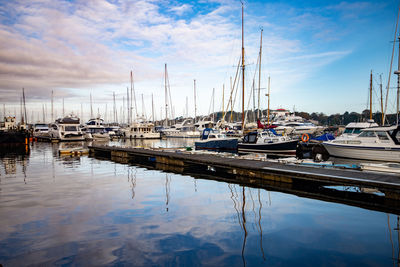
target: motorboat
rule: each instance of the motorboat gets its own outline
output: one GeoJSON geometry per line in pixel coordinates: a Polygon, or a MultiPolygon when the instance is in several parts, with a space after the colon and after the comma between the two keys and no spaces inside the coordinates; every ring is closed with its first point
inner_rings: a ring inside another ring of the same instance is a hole
{"type": "Polygon", "coordinates": [[[99,117],[101,116],[98,116],[98,117],[90,119],[85,125],[83,129],[82,129],[85,133],[85,139],[87,140],[106,141],[110,139],[110,136],[106,129],[104,125],[104,120],[99,117]]]}
{"type": "Polygon", "coordinates": [[[49,128],[48,124],[42,123],[35,123],[33,127],[33,134],[32,132],[33,137],[38,138],[49,138],[49,128]]]}
{"type": "Polygon", "coordinates": [[[216,124],[211,118],[207,117],[203,117],[203,118],[194,124],[195,127],[198,132],[202,133],[204,129],[210,128],[214,128],[216,124]]]}
{"type": "Polygon", "coordinates": [[[264,153],[272,155],[281,156],[292,156],[296,154],[296,149],[298,141],[291,138],[287,136],[278,135],[273,129],[267,129],[269,130],[251,132],[244,136],[243,140],[244,141],[238,144],[238,153],[264,153]]]}
{"type": "Polygon", "coordinates": [[[67,116],[66,117],[57,119],[54,124],[53,122],[49,129],[49,135],[51,139],[56,139],[62,141],[81,141],[85,140],[85,138],[84,134],[79,126],[80,122],[80,119],[76,116],[72,114],[71,114],[67,116]]]}
{"type": "Polygon", "coordinates": [[[205,128],[207,129],[204,129],[201,136],[201,140],[195,142],[195,149],[198,150],[204,150],[225,151],[229,151],[233,152],[237,151],[238,142],[238,138],[228,137],[224,134],[210,128],[205,128]]]}
{"type": "Polygon", "coordinates": [[[162,131],[162,134],[167,137],[182,138],[199,138],[201,133],[197,130],[196,129],[192,119],[186,119],[179,123],[175,124],[168,128],[164,128],[162,131]]]}
{"type": "Polygon", "coordinates": [[[362,129],[360,134],[358,136],[354,137],[341,138],[326,142],[321,143],[330,155],[330,156],[355,159],[360,159],[393,162],[400,162],[400,152],[399,131],[399,126],[389,126],[387,127],[374,127],[362,129]]]}
{"type": "Polygon", "coordinates": [[[124,137],[124,138],[129,139],[160,139],[161,136],[160,132],[156,132],[154,124],[150,122],[140,121],[136,121],[138,122],[133,122],[129,127],[121,130],[124,137]]]}

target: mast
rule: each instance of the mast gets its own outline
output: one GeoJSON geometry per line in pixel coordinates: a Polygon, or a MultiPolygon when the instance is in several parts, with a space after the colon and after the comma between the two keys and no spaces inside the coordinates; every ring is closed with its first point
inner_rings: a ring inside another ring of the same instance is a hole
{"type": "MultiPolygon", "coordinates": [[[[232,122],[233,120],[233,101],[232,96],[234,88],[233,89],[232,80],[232,76],[230,76],[230,82],[231,94],[230,101],[231,107],[230,116],[230,120],[228,121],[232,122]]],[[[236,98],[236,93],[235,96],[236,98]]]]}
{"type": "Polygon", "coordinates": [[[28,122],[26,108],[25,96],[24,89],[23,87],[23,105],[25,120],[25,124],[29,123],[28,122]]]}
{"type": "Polygon", "coordinates": [[[165,86],[165,126],[168,126],[168,97],[167,80],[167,65],[165,62],[165,75],[164,79],[166,80],[164,80],[165,86]]]}
{"type": "Polygon", "coordinates": [[[399,47],[398,64],[398,70],[393,73],[397,75],[397,97],[396,120],[396,124],[398,127],[399,121],[399,106],[400,88],[400,36],[398,37],[399,43],[399,47]]]}
{"type": "Polygon", "coordinates": [[[224,121],[225,115],[224,100],[224,92],[225,88],[224,90],[224,85],[223,83],[223,87],[222,94],[223,92],[222,97],[222,117],[224,121]]]}
{"type": "Polygon", "coordinates": [[[197,112],[196,96],[196,79],[194,79],[194,102],[195,110],[194,117],[194,121],[196,120],[197,112]]]}
{"type": "Polygon", "coordinates": [[[127,124],[130,125],[130,118],[129,103],[129,99],[130,101],[129,94],[129,89],[127,86],[127,124]]]}
{"type": "Polygon", "coordinates": [[[242,5],[242,131],[244,131],[244,104],[245,98],[244,100],[245,90],[245,71],[244,52],[244,23],[243,12],[244,14],[243,7],[243,2],[241,3],[242,5]]]}
{"type": "Polygon", "coordinates": [[[82,122],[83,120],[83,106],[81,102],[81,113],[80,118],[82,122]]]}
{"type": "Polygon", "coordinates": [[[270,76],[268,76],[268,93],[267,95],[268,99],[267,114],[268,125],[270,125],[270,76]]]}
{"type": "Polygon", "coordinates": [[[372,71],[371,69],[370,78],[370,98],[369,96],[370,100],[370,120],[372,120],[372,77],[373,79],[372,75],[372,71]]]}
{"type": "Polygon", "coordinates": [[[257,119],[261,118],[260,117],[260,94],[261,86],[260,88],[261,74],[261,68],[262,50],[262,38],[263,28],[261,28],[260,46],[259,57],[259,72],[258,89],[258,104],[257,119]]]}
{"type": "Polygon", "coordinates": [[[42,118],[43,124],[45,121],[45,113],[44,104],[42,104],[42,118]]]}
{"type": "Polygon", "coordinates": [[[64,99],[63,97],[63,100],[62,113],[63,118],[65,115],[64,103],[64,99]]]}
{"type": "Polygon", "coordinates": [[[384,120],[383,122],[384,118],[383,103],[383,99],[382,84],[382,75],[380,75],[380,88],[381,104],[381,117],[382,115],[381,120],[382,120],[381,125],[383,126],[384,124],[384,120]]]}
{"type": "MultiPolygon", "coordinates": [[[[388,81],[387,86],[386,90],[387,88],[385,103],[385,108],[383,124],[385,120],[387,108],[388,97],[390,86],[391,74],[392,70],[393,60],[395,49],[395,47],[398,25],[400,14],[400,6],[399,6],[396,23],[395,30],[393,46],[392,51],[390,67],[388,81]]],[[[398,124],[396,121],[396,125],[398,124]]],[[[399,56],[400,58],[400,55],[399,56]]]]}

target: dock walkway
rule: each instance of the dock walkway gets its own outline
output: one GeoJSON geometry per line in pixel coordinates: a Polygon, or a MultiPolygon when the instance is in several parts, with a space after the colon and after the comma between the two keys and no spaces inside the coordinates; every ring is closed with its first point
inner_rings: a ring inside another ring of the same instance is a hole
{"type": "Polygon", "coordinates": [[[220,172],[252,178],[272,180],[276,182],[281,182],[292,183],[294,179],[299,180],[321,183],[331,185],[341,185],[374,188],[384,191],[396,192],[396,196],[400,195],[400,175],[356,170],[324,168],[311,166],[304,166],[293,164],[229,157],[224,157],[212,154],[193,153],[180,151],[172,151],[152,149],[134,148],[127,148],[112,146],[104,146],[94,145],[89,147],[91,153],[95,155],[100,155],[112,158],[122,158],[133,161],[138,160],[177,166],[200,165],[206,168],[220,172]]]}

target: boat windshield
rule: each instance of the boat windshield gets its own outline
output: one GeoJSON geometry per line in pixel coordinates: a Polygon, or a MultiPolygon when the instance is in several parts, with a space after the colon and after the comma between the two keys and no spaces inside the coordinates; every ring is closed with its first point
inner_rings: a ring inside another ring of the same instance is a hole
{"type": "Polygon", "coordinates": [[[366,131],[362,132],[359,136],[360,137],[376,137],[375,132],[371,131],[366,131]]]}
{"type": "Polygon", "coordinates": [[[77,131],[77,127],[75,126],[65,126],[65,131],[77,131]]]}
{"type": "Polygon", "coordinates": [[[345,134],[349,134],[353,133],[354,128],[346,128],[344,131],[345,134]]]}
{"type": "Polygon", "coordinates": [[[389,138],[386,132],[382,131],[378,131],[377,133],[376,131],[376,134],[380,140],[389,140],[389,138]]]}

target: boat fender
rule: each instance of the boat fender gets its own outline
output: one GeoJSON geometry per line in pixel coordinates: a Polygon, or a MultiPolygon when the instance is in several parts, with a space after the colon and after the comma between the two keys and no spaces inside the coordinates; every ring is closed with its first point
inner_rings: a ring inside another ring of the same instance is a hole
{"type": "Polygon", "coordinates": [[[281,137],[280,139],[281,141],[285,141],[285,138],[281,137]]]}
{"type": "Polygon", "coordinates": [[[301,140],[304,142],[308,142],[309,140],[309,135],[305,133],[301,136],[301,140]]]}

